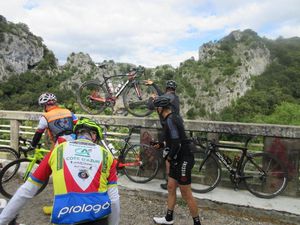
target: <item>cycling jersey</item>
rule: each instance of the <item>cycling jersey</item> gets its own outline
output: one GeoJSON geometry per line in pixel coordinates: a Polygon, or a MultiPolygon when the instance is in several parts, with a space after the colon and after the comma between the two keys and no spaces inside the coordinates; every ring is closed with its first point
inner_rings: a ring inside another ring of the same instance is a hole
{"type": "Polygon", "coordinates": [[[183,185],[187,185],[191,184],[191,175],[192,169],[194,165],[194,157],[191,152],[192,146],[190,142],[189,142],[185,133],[185,130],[182,118],[178,114],[174,113],[170,113],[164,120],[163,130],[166,143],[166,145],[170,150],[169,155],[168,153],[168,158],[171,159],[170,164],[169,176],[174,179],[177,180],[178,184],[183,185]]]}
{"type": "Polygon", "coordinates": [[[52,217],[52,222],[58,224],[69,224],[100,219],[110,214],[111,210],[111,202],[107,192],[109,188],[117,185],[116,164],[110,152],[103,148],[87,140],[80,139],[74,141],[62,143],[46,156],[36,171],[30,176],[29,181],[35,184],[42,184],[52,173],[54,189],[54,201],[52,217]]]}
{"type": "Polygon", "coordinates": [[[43,115],[40,119],[37,129],[32,141],[32,145],[35,146],[37,145],[42,136],[42,135],[47,128],[48,132],[48,133],[52,142],[52,148],[59,138],[64,140],[59,140],[58,143],[60,143],[67,140],[71,140],[72,139],[71,134],[73,129],[73,125],[77,123],[77,117],[71,112],[67,109],[60,108],[60,107],[56,105],[52,107],[45,113],[43,115]]]}
{"type": "Polygon", "coordinates": [[[169,156],[172,160],[174,159],[179,160],[184,156],[192,155],[191,154],[190,147],[187,146],[189,146],[185,132],[185,128],[184,127],[182,118],[177,114],[175,113],[170,113],[163,121],[163,135],[166,142],[166,146],[170,148],[169,156]]]}

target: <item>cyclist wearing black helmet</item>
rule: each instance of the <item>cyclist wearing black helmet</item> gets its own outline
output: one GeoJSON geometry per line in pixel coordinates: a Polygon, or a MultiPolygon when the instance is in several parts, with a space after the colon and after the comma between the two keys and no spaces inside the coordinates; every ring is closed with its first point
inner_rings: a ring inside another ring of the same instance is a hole
{"type": "MultiPolygon", "coordinates": [[[[172,108],[171,106],[172,111],[179,115],[180,115],[180,109],[179,104],[180,106],[179,98],[176,94],[176,90],[177,86],[176,82],[174,80],[170,80],[166,81],[165,89],[165,93],[162,92],[159,88],[153,81],[148,79],[145,82],[146,85],[152,85],[156,90],[159,96],[163,96],[169,98],[170,98],[171,104],[172,108]]],[[[169,171],[169,168],[170,166],[168,161],[165,162],[166,166],[166,183],[164,183],[160,185],[162,189],[167,189],[167,179],[169,171]]],[[[156,96],[152,96],[149,100],[148,105],[149,109],[153,109],[152,110],[155,108],[153,104],[154,99],[158,97],[156,96]]],[[[160,115],[159,115],[162,126],[163,126],[163,120],[160,115]]],[[[160,144],[156,147],[159,148],[160,144]]],[[[163,139],[163,137],[160,137],[160,139],[163,139]]]]}
{"type": "MultiPolygon", "coordinates": [[[[176,82],[174,80],[170,80],[166,81],[165,90],[165,92],[161,91],[161,89],[151,80],[149,79],[145,81],[146,86],[147,85],[152,85],[156,90],[158,94],[158,96],[164,96],[169,97],[171,100],[172,109],[175,113],[180,114],[180,106],[179,108],[180,103],[179,98],[176,94],[176,90],[177,86],[176,82]]],[[[155,108],[153,105],[153,101],[157,96],[153,96],[149,99],[149,103],[148,105],[150,109],[154,109],[155,108]]]]}
{"type": "Polygon", "coordinates": [[[167,203],[168,209],[165,217],[154,217],[153,219],[156,224],[174,224],[173,213],[176,203],[176,190],[178,186],[182,196],[188,206],[195,225],[201,224],[200,222],[197,203],[192,194],[191,185],[191,173],[194,163],[194,157],[191,151],[192,147],[186,136],[183,121],[179,115],[173,112],[172,113],[171,99],[165,96],[160,96],[155,99],[153,103],[159,114],[163,119],[163,130],[166,144],[166,148],[164,151],[164,156],[170,163],[170,169],[168,179],[168,199],[167,203]]]}
{"type": "Polygon", "coordinates": [[[97,144],[102,136],[102,130],[97,123],[87,118],[80,118],[74,128],[74,131],[77,136],[76,140],[64,142],[53,149],[42,161],[39,166],[23,185],[20,187],[4,209],[0,216],[0,225],[5,225],[12,220],[25,204],[28,199],[33,198],[43,183],[52,174],[53,180],[54,194],[53,209],[51,218],[51,222],[55,224],[102,225],[119,225],[120,207],[117,180],[116,163],[111,153],[97,144]]]}

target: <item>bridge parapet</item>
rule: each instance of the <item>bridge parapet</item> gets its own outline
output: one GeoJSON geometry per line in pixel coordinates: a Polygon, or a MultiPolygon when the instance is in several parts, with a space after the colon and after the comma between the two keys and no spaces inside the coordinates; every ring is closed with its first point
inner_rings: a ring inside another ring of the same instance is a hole
{"type": "MultiPolygon", "coordinates": [[[[192,133],[201,132],[209,134],[213,134],[214,138],[218,139],[218,134],[249,135],[262,137],[261,150],[265,151],[269,151],[277,155],[288,167],[290,175],[290,181],[286,193],[287,195],[300,196],[299,171],[300,139],[300,126],[288,126],[284,125],[262,124],[229,122],[212,121],[190,120],[185,120],[185,128],[192,133]]],[[[0,142],[2,138],[1,132],[11,133],[9,134],[10,140],[7,140],[12,148],[17,149],[18,147],[18,137],[21,132],[26,133],[21,130],[23,121],[38,121],[42,114],[41,112],[9,111],[0,110],[0,142]],[[4,125],[7,129],[1,129],[1,121],[10,121],[8,125],[4,125]]],[[[135,125],[140,126],[146,130],[150,130],[155,138],[157,131],[161,128],[159,120],[155,118],[140,118],[128,116],[115,116],[93,115],[83,115],[77,114],[78,117],[83,116],[91,118],[98,121],[101,124],[105,124],[117,127],[125,127],[135,125]]],[[[32,135],[34,131],[34,127],[31,127],[32,131],[32,135]]]]}

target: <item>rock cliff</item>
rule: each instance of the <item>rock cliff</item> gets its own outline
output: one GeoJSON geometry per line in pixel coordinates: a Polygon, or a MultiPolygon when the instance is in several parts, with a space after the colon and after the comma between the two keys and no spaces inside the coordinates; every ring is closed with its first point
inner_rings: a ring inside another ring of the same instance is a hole
{"type": "Polygon", "coordinates": [[[7,21],[4,17],[0,15],[0,80],[14,73],[19,74],[25,72],[29,69],[33,68],[36,64],[42,60],[44,53],[44,47],[42,43],[42,39],[36,36],[31,33],[26,25],[21,23],[17,24],[12,23],[7,21]]]}

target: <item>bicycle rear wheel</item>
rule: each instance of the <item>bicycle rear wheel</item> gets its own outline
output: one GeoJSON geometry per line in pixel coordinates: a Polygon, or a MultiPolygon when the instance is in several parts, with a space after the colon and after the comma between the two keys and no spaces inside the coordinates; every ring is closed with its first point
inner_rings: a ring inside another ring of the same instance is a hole
{"type": "MultiPolygon", "coordinates": [[[[26,170],[31,162],[32,161],[26,158],[22,158],[22,159],[15,160],[8,164],[1,170],[0,175],[0,193],[4,196],[8,198],[11,198],[22,184],[25,183],[28,177],[25,178],[26,174],[26,170]],[[9,180],[5,181],[7,177],[11,177],[9,180]],[[16,172],[16,168],[18,168],[17,170],[16,172]]],[[[48,179],[40,188],[37,193],[38,194],[45,188],[48,182],[48,179]]],[[[38,167],[38,163],[35,163],[35,164],[30,172],[33,173],[36,169],[38,167]]]]}
{"type": "Polygon", "coordinates": [[[106,90],[98,81],[94,80],[90,80],[85,82],[81,85],[77,94],[77,100],[81,108],[86,112],[90,114],[99,114],[106,108],[106,104],[105,99],[107,98],[108,94],[106,90]]]}
{"type": "MultiPolygon", "coordinates": [[[[0,147],[0,171],[8,164],[13,161],[18,159],[19,158],[19,154],[13,149],[9,147],[0,147]]],[[[3,181],[5,182],[10,179],[10,177],[6,177],[3,181]]],[[[16,172],[17,170],[19,168],[16,168],[16,172]]],[[[13,177],[13,172],[12,175],[13,177]]]]}
{"type": "Polygon", "coordinates": [[[138,183],[145,183],[151,180],[157,175],[159,168],[159,160],[157,156],[157,150],[150,146],[142,144],[138,144],[132,146],[128,149],[125,151],[123,160],[122,158],[120,159],[123,164],[124,162],[124,165],[123,170],[126,176],[132,181],[138,183]]]}
{"type": "Polygon", "coordinates": [[[148,101],[152,94],[157,94],[157,93],[154,87],[150,85],[146,85],[138,81],[134,82],[136,83],[131,83],[129,87],[124,91],[123,98],[124,106],[129,113],[135,116],[139,117],[143,117],[151,114],[153,111],[148,108],[148,101]],[[140,98],[138,95],[139,92],[140,98]]]}
{"type": "Polygon", "coordinates": [[[265,198],[272,198],[278,195],[283,192],[286,187],[288,177],[287,170],[281,162],[274,156],[268,153],[256,153],[258,154],[248,155],[247,159],[243,165],[243,170],[242,168],[246,188],[253,194],[258,197],[265,198]]]}
{"type": "Polygon", "coordinates": [[[220,163],[214,155],[210,155],[207,159],[207,156],[204,150],[197,150],[197,152],[194,152],[195,161],[195,165],[192,170],[192,182],[191,186],[193,191],[197,193],[205,193],[213,190],[219,183],[221,179],[221,174],[222,172],[220,163]]]}

